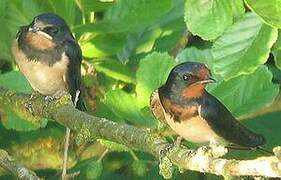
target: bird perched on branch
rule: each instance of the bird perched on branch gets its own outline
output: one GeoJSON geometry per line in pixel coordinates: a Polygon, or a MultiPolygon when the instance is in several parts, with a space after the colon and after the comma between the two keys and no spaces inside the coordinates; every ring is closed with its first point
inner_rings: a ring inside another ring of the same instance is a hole
{"type": "Polygon", "coordinates": [[[171,71],[165,84],[153,93],[151,97],[151,109],[155,117],[166,123],[180,136],[190,142],[202,144],[207,143],[213,140],[225,145],[230,143],[245,147],[258,147],[265,144],[265,140],[264,136],[253,132],[238,121],[224,105],[215,97],[208,93],[205,89],[206,84],[216,82],[211,76],[210,70],[204,64],[192,62],[185,62],[174,67],[171,71]]]}
{"type": "MultiPolygon", "coordinates": [[[[15,40],[12,46],[12,51],[16,62],[20,70],[24,75],[34,90],[52,99],[55,98],[59,98],[67,93],[68,93],[72,96],[72,100],[74,103],[76,92],[80,91],[81,77],[80,67],[82,58],[80,46],[78,44],[75,40],[66,22],[60,16],[50,13],[44,13],[46,14],[41,14],[35,17],[29,25],[20,27],[15,40]]],[[[77,108],[84,111],[86,110],[80,93],[77,104],[77,108]]]]}
{"type": "MultiPolygon", "coordinates": [[[[58,15],[50,13],[44,13],[46,14],[41,14],[35,17],[29,25],[20,27],[15,40],[12,46],[12,51],[16,62],[20,70],[24,75],[32,87],[34,91],[46,96],[46,100],[56,99],[68,93],[71,95],[73,103],[79,110],[86,111],[86,108],[83,102],[80,91],[81,79],[81,64],[82,56],[80,47],[74,38],[66,22],[58,15]]],[[[69,141],[70,129],[67,128],[66,132],[64,158],[64,164],[62,178],[66,179],[67,157],[68,145],[69,141]]],[[[32,100],[36,93],[32,93],[30,100],[27,104],[27,108],[32,112],[32,100]]]]}

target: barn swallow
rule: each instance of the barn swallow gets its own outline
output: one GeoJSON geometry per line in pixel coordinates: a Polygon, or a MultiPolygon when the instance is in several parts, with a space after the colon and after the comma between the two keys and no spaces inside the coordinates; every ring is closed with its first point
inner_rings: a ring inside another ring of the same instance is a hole
{"type": "MultiPolygon", "coordinates": [[[[12,52],[17,65],[32,87],[34,91],[38,92],[48,97],[55,98],[59,98],[67,93],[69,93],[72,97],[72,101],[74,102],[77,90],[80,91],[81,77],[80,67],[81,65],[82,56],[80,47],[73,36],[66,22],[58,15],[50,13],[45,13],[36,16],[30,24],[25,26],[20,27],[12,46],[12,52]]],[[[86,111],[80,92],[76,108],[80,110],[86,111]]]]}
{"type": "Polygon", "coordinates": [[[215,82],[215,80],[211,78],[211,73],[205,64],[190,62],[185,62],[174,67],[171,71],[165,84],[154,92],[151,97],[151,109],[154,116],[167,124],[180,136],[186,140],[198,144],[205,144],[213,140],[224,145],[234,144],[239,146],[252,148],[261,146],[265,144],[265,140],[264,136],[253,132],[238,121],[224,105],[215,97],[207,92],[205,88],[207,84],[215,82]]]}

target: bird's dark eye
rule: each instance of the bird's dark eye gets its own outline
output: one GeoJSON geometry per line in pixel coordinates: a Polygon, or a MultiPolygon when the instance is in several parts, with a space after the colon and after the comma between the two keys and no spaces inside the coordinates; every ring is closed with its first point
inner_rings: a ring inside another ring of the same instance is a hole
{"type": "Polygon", "coordinates": [[[56,35],[59,31],[59,29],[55,27],[50,26],[45,28],[44,29],[43,31],[52,36],[56,35]]]}
{"type": "Polygon", "coordinates": [[[192,76],[193,75],[188,73],[183,75],[183,79],[184,81],[188,81],[191,80],[192,76]]]}

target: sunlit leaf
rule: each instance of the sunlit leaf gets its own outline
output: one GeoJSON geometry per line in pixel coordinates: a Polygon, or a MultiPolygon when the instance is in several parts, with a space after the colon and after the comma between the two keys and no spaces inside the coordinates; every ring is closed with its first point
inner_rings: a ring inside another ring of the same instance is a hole
{"type": "Polygon", "coordinates": [[[121,144],[106,140],[102,139],[98,139],[99,143],[106,147],[108,149],[112,151],[122,152],[131,151],[129,150],[131,149],[126,146],[121,144]]]}
{"type": "Polygon", "coordinates": [[[13,71],[0,75],[0,86],[3,87],[20,92],[27,93],[31,93],[32,91],[32,89],[30,85],[24,76],[18,71],[13,71]]]}
{"type": "Polygon", "coordinates": [[[155,121],[151,118],[153,117],[146,116],[142,114],[137,105],[137,103],[136,98],[129,94],[121,90],[113,90],[106,93],[105,100],[105,104],[118,116],[122,119],[124,119],[132,123],[145,125],[146,126],[151,126],[155,125],[155,121]]]}
{"type": "Polygon", "coordinates": [[[152,92],[156,89],[163,85],[167,78],[170,71],[174,65],[174,61],[173,58],[166,53],[159,53],[155,52],[151,54],[150,54],[140,61],[139,67],[136,74],[137,84],[136,88],[138,103],[140,108],[142,108],[146,106],[149,106],[150,97],[152,92]]]}
{"type": "Polygon", "coordinates": [[[253,74],[243,75],[221,83],[211,92],[222,101],[237,117],[248,114],[252,112],[256,111],[261,108],[272,103],[278,94],[279,90],[279,86],[272,83],[272,75],[270,71],[264,66],[260,66],[253,74]]]}
{"type": "Polygon", "coordinates": [[[158,25],[160,30],[161,28],[161,34],[159,38],[155,40],[154,49],[155,51],[164,52],[170,51],[174,48],[176,48],[176,47],[179,42],[180,38],[181,38],[185,35],[184,33],[186,30],[186,28],[183,16],[184,16],[184,1],[182,0],[177,0],[173,8],[159,20],[156,24],[157,27],[158,25]]]}
{"type": "Polygon", "coordinates": [[[97,12],[102,11],[108,9],[111,5],[112,7],[113,2],[102,2],[98,0],[75,0],[76,3],[79,7],[81,11],[85,14],[92,12],[97,12]]]}
{"type": "Polygon", "coordinates": [[[116,60],[115,60],[108,59],[103,61],[95,63],[95,67],[98,72],[101,72],[115,79],[123,81],[127,83],[135,83],[134,73],[125,65],[116,60]]]}
{"type": "Polygon", "coordinates": [[[185,20],[188,30],[192,32],[193,35],[198,35],[204,39],[209,40],[213,40],[222,34],[227,27],[231,24],[233,20],[233,16],[231,4],[228,0],[214,0],[210,1],[202,0],[186,0],[185,5],[185,20]]]}
{"type": "Polygon", "coordinates": [[[93,24],[89,24],[77,26],[75,29],[78,32],[87,32],[110,33],[118,33],[136,30],[140,28],[148,25],[159,18],[164,14],[170,10],[173,5],[173,0],[162,0],[160,4],[158,1],[142,0],[137,0],[133,1],[129,0],[119,0],[114,3],[111,8],[106,11],[104,20],[93,24]],[[143,13],[148,12],[150,13],[143,13]]]}
{"type": "Polygon", "coordinates": [[[245,12],[244,4],[243,0],[232,0],[230,1],[231,5],[233,14],[235,20],[236,20],[242,17],[245,12]]]}
{"type": "Polygon", "coordinates": [[[180,63],[188,61],[191,61],[204,63],[208,65],[208,67],[211,67],[212,65],[212,59],[213,61],[212,55],[210,49],[199,49],[195,47],[188,47],[182,51],[177,55],[176,60],[179,64],[180,63]]]}
{"type": "MultiPolygon", "coordinates": [[[[33,117],[35,118],[26,118],[28,117],[27,112],[17,111],[14,112],[8,109],[12,107],[1,107],[6,110],[3,112],[4,114],[2,121],[3,125],[8,129],[14,129],[20,131],[28,131],[37,129],[41,127],[45,127],[47,123],[47,120],[43,118],[33,117]]],[[[0,87],[4,87],[18,92],[27,93],[31,93],[32,89],[27,81],[21,73],[17,71],[12,71],[7,73],[0,75],[0,87]]],[[[24,104],[21,105],[24,107],[24,104]]]]}
{"type": "Polygon", "coordinates": [[[90,40],[83,43],[82,41],[81,45],[82,51],[83,52],[83,56],[88,58],[92,58],[99,57],[97,58],[103,57],[107,57],[112,56],[120,52],[125,45],[126,41],[126,34],[122,33],[118,33],[114,34],[101,34],[96,36],[90,40]]]}
{"type": "Polygon", "coordinates": [[[245,0],[245,1],[247,5],[251,10],[257,14],[268,24],[272,26],[277,28],[281,28],[281,1],[279,0],[245,0]]]}
{"type": "Polygon", "coordinates": [[[272,52],[274,56],[275,63],[278,68],[281,69],[281,35],[280,32],[278,38],[273,47],[272,52]]]}
{"type": "Polygon", "coordinates": [[[257,69],[259,65],[265,63],[269,55],[270,49],[277,38],[277,30],[272,28],[267,25],[263,24],[259,17],[251,13],[246,13],[244,17],[235,23],[227,29],[221,37],[216,40],[214,44],[212,49],[212,53],[214,58],[213,62],[213,66],[215,73],[227,80],[231,78],[236,77],[243,74],[251,73],[257,69]]]}

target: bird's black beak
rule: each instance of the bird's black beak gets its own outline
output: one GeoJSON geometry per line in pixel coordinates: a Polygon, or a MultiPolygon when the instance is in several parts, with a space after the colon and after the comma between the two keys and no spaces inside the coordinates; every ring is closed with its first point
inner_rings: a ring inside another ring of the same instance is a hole
{"type": "Polygon", "coordinates": [[[36,27],[32,26],[34,27],[29,27],[28,31],[35,33],[41,30],[39,29],[41,28],[36,27]]]}
{"type": "Polygon", "coordinates": [[[217,81],[211,77],[208,77],[210,78],[200,81],[202,85],[203,84],[214,83],[217,81]]]}
{"type": "Polygon", "coordinates": [[[36,33],[45,37],[48,39],[52,40],[53,38],[48,34],[42,31],[39,27],[33,26],[34,27],[29,27],[28,31],[35,33],[36,33]]]}

